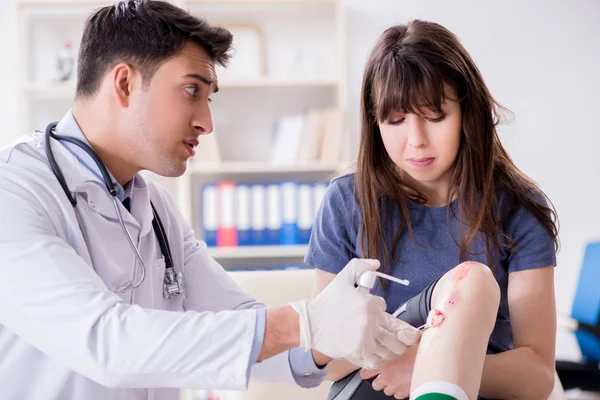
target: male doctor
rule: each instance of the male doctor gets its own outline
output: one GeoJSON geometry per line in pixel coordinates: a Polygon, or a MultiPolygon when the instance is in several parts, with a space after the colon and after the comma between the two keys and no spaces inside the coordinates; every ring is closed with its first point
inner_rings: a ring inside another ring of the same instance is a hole
{"type": "Polygon", "coordinates": [[[406,350],[398,337],[406,325],[386,314],[384,300],[358,291],[353,286],[364,271],[378,269],[378,261],[354,259],[316,299],[269,310],[245,293],[207,253],[205,244],[198,240],[164,189],[137,173],[145,169],[170,178],[183,174],[200,136],[213,131],[209,97],[219,89],[214,64],[226,65],[232,40],[230,32],[211,25],[164,1],[129,0],[97,10],[86,22],[80,48],[75,104],[53,130],[54,134],[80,139],[94,150],[107,169],[121,202],[112,202],[99,166],[82,148],[64,140],[51,139],[49,144],[66,186],[62,187],[51,169],[43,133],[35,133],[0,151],[0,398],[4,399],[177,399],[177,388],[205,388],[246,389],[250,376],[308,387],[319,385],[327,371],[323,366],[333,358],[344,358],[358,365],[376,369],[406,350]],[[165,255],[155,229],[152,205],[163,225],[175,271],[182,274],[184,293],[164,297],[165,255]],[[134,241],[129,244],[117,215],[134,241]],[[138,249],[142,263],[137,260],[133,247],[138,249]],[[74,207],[67,195],[77,201],[74,207]]]}

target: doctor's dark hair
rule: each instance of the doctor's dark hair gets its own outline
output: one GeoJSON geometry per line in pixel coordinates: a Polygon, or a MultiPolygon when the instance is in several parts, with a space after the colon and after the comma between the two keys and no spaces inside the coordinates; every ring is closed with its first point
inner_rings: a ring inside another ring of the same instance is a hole
{"type": "Polygon", "coordinates": [[[423,115],[428,108],[440,114],[442,104],[448,97],[443,85],[450,85],[458,97],[449,101],[459,101],[462,113],[462,126],[460,146],[453,167],[448,199],[458,198],[458,210],[447,207],[448,223],[453,212],[461,222],[456,242],[460,250],[460,261],[470,260],[470,247],[480,233],[485,240],[488,264],[493,270],[501,250],[519,251],[514,246],[515,239],[504,235],[501,224],[519,207],[523,207],[535,217],[550,235],[558,250],[558,229],[556,212],[538,185],[516,167],[501,142],[496,129],[504,110],[491,95],[475,63],[455,35],[439,24],[415,19],[405,25],[393,26],[383,32],[368,57],[363,78],[361,97],[361,134],[356,177],[357,197],[363,217],[361,229],[361,247],[365,257],[380,259],[385,272],[396,252],[400,236],[405,228],[414,240],[407,200],[423,204],[427,201],[426,196],[401,178],[396,166],[385,149],[379,126],[394,111],[423,115]],[[384,237],[382,201],[384,197],[393,200],[400,211],[401,221],[390,250],[384,237]],[[502,192],[510,201],[504,215],[500,215],[499,196],[502,192]]]}
{"type": "Polygon", "coordinates": [[[120,63],[127,63],[141,73],[145,85],[149,83],[154,73],[163,62],[180,53],[189,39],[205,49],[214,62],[222,66],[226,65],[229,59],[232,42],[232,34],[226,29],[211,25],[203,19],[195,17],[184,10],[165,1],[153,0],[123,0],[111,6],[102,7],[94,12],[87,20],[84,27],[78,58],[76,97],[90,97],[99,89],[103,76],[112,68],[120,63]]]}

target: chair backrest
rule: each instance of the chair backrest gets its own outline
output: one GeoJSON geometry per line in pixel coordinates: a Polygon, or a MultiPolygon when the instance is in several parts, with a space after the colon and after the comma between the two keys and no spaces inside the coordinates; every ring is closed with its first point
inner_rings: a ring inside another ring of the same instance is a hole
{"type": "MultiPolygon", "coordinates": [[[[572,317],[578,321],[594,326],[599,325],[600,311],[600,242],[596,242],[587,244],[572,309],[572,317]]],[[[600,363],[600,339],[589,332],[581,331],[576,331],[576,335],[583,357],[591,362],[600,363]]]]}
{"type": "Polygon", "coordinates": [[[314,269],[300,269],[298,270],[247,271],[232,271],[228,273],[236,282],[250,294],[270,307],[281,306],[293,301],[303,299],[310,299],[314,275],[314,269]]]}
{"type": "MultiPolygon", "coordinates": [[[[295,300],[310,299],[314,277],[314,269],[301,269],[296,270],[252,271],[241,271],[229,272],[230,276],[243,288],[250,294],[267,305],[272,307],[284,305],[295,300]]],[[[223,400],[254,400],[277,399],[295,400],[316,399],[326,399],[332,382],[324,382],[316,388],[306,389],[285,384],[260,382],[252,380],[246,392],[220,391],[219,398],[223,400]]]]}

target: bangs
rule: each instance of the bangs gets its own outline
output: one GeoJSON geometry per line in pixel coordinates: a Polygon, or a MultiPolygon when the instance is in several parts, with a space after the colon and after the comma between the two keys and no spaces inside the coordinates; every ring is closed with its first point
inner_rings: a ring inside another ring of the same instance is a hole
{"type": "Polygon", "coordinates": [[[378,122],[385,121],[392,112],[412,113],[422,115],[428,110],[438,113],[442,112],[442,105],[447,97],[444,90],[445,77],[441,74],[441,68],[433,65],[422,57],[415,59],[391,53],[381,63],[379,68],[374,75],[373,96],[374,114],[378,122]]]}

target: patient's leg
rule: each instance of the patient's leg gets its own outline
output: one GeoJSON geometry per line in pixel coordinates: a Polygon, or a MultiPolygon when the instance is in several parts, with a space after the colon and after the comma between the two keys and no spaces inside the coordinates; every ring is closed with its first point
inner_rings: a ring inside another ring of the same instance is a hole
{"type": "Polygon", "coordinates": [[[491,270],[485,265],[475,262],[464,262],[443,276],[434,288],[431,304],[432,309],[428,319],[430,326],[424,333],[419,347],[411,384],[411,393],[424,384],[434,382],[445,382],[459,386],[468,395],[469,399],[476,399],[479,390],[484,360],[489,339],[495,323],[500,299],[500,290],[491,270]]]}

